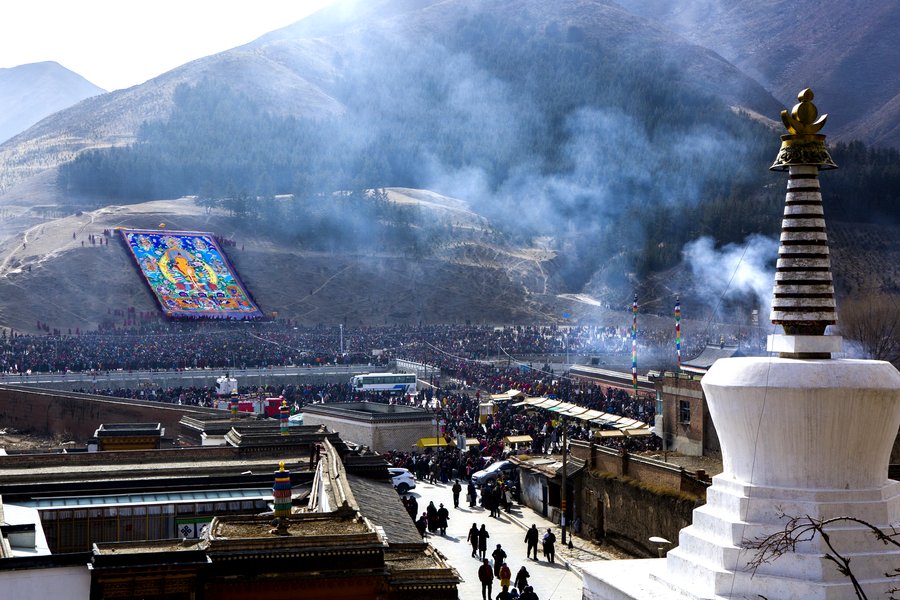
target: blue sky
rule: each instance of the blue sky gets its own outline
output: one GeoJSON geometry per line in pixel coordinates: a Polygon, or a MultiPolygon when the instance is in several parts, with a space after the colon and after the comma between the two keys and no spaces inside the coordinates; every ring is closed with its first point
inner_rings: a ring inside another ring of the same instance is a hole
{"type": "Polygon", "coordinates": [[[108,91],[136,85],[187,62],[247,43],[268,32],[293,23],[336,0],[155,0],[151,2],[135,0],[14,0],[4,4],[0,24],[0,68],[45,61],[55,61],[108,91]]]}

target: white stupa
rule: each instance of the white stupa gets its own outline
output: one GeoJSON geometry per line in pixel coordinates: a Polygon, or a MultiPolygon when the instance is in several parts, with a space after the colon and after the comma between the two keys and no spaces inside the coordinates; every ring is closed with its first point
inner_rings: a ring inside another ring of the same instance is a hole
{"type": "Polygon", "coordinates": [[[824,333],[836,320],[827,237],[818,178],[818,170],[835,168],[819,132],[827,116],[818,117],[811,89],[800,92],[797,105],[781,114],[789,134],[782,136],[782,147],[772,169],[789,172],[772,311],[772,324],[783,326],[785,334],[769,336],[768,349],[778,357],[734,358],[718,360],[700,382],[722,447],[723,469],[707,492],[707,503],[693,512],[693,524],[680,532],[678,545],[664,559],[584,563],[584,599],[827,599],[884,598],[900,581],[887,575],[900,567],[900,548],[877,540],[870,526],[887,531],[900,524],[900,483],[887,479],[889,456],[900,425],[900,372],[884,361],[831,359],[831,354],[840,350],[841,338],[824,333]],[[799,525],[825,522],[826,539],[815,530],[758,565],[760,540],[785,530],[793,516],[799,525]],[[834,559],[848,559],[852,577],[840,571],[834,559]]]}

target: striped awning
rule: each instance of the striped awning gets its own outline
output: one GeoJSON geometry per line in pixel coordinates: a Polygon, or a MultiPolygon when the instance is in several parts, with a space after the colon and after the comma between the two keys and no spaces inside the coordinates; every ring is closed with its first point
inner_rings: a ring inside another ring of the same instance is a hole
{"type": "Polygon", "coordinates": [[[535,408],[540,408],[557,413],[561,416],[575,418],[602,426],[609,426],[621,431],[628,431],[630,435],[648,435],[650,431],[649,426],[642,421],[593,409],[589,409],[585,407],[571,403],[543,397],[530,397],[517,402],[512,406],[527,406],[535,408]],[[646,429],[648,433],[630,433],[633,431],[637,431],[646,429]]]}

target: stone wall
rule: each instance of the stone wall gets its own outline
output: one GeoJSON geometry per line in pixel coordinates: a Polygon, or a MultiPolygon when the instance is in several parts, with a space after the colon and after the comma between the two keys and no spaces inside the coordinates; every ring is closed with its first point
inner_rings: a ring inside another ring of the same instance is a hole
{"type": "Polygon", "coordinates": [[[576,488],[576,510],[581,520],[580,530],[583,537],[612,543],[637,556],[657,556],[656,547],[648,543],[649,537],[660,536],[677,543],[679,530],[692,523],[692,510],[704,503],[705,491],[709,482],[674,465],[605,448],[584,441],[571,441],[571,455],[586,461],[586,467],[576,488]]]}
{"type": "Polygon", "coordinates": [[[581,535],[587,538],[610,543],[636,556],[657,557],[657,548],[648,541],[651,536],[661,536],[673,542],[673,547],[677,544],[679,531],[692,523],[692,510],[703,503],[702,499],[693,500],[675,493],[643,485],[633,480],[585,471],[582,477],[578,500],[580,505],[581,535]]]}
{"type": "Polygon", "coordinates": [[[224,414],[210,409],[144,401],[116,399],[71,392],[4,386],[0,386],[0,427],[10,427],[20,431],[43,436],[59,435],[80,445],[86,443],[102,423],[160,423],[165,429],[166,438],[176,438],[179,430],[178,423],[183,416],[191,414],[224,414]]]}

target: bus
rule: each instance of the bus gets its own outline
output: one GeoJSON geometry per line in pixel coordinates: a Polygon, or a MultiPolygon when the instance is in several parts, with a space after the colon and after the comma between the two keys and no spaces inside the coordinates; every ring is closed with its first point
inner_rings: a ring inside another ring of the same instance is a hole
{"type": "Polygon", "coordinates": [[[412,394],[416,393],[417,377],[415,373],[371,373],[353,376],[351,380],[351,386],[354,391],[386,391],[403,395],[408,394],[412,394]]]}

